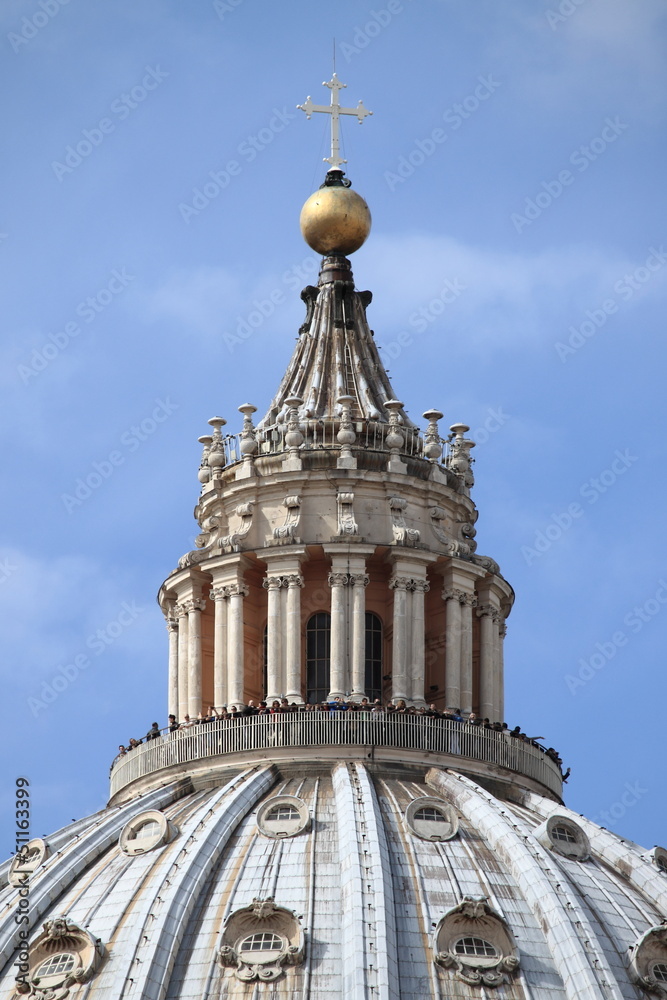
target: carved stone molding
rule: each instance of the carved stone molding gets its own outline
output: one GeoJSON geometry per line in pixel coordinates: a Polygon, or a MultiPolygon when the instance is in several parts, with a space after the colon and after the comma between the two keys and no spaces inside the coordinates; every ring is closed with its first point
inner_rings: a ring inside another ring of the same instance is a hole
{"type": "Polygon", "coordinates": [[[218,540],[217,547],[222,549],[226,552],[236,552],[240,551],[241,544],[250,532],[253,514],[254,501],[249,501],[244,503],[237,505],[234,512],[237,517],[241,518],[241,522],[238,528],[227,535],[222,537],[218,540]]]}
{"type": "Polygon", "coordinates": [[[338,535],[354,535],[358,534],[358,526],[353,512],[354,493],[350,492],[339,492],[337,496],[338,520],[338,535]]]}
{"type": "Polygon", "coordinates": [[[456,978],[469,985],[496,987],[511,981],[511,975],[520,964],[512,932],[503,918],[491,908],[485,898],[475,898],[466,895],[461,903],[447,912],[438,924],[434,936],[435,962],[443,968],[452,970],[456,978]]]}
{"type": "Polygon", "coordinates": [[[101,941],[66,917],[61,916],[46,921],[40,934],[30,946],[27,973],[17,981],[16,994],[29,996],[38,1000],[66,1000],[71,994],[71,988],[78,995],[78,987],[91,979],[98,970],[106,954],[104,946],[101,941]],[[49,962],[56,956],[62,961],[49,962]]]}
{"type": "Polygon", "coordinates": [[[304,954],[304,934],[296,914],[292,911],[275,904],[271,897],[264,900],[255,898],[251,905],[235,911],[227,918],[222,933],[222,943],[218,953],[218,960],[223,967],[233,968],[236,978],[245,983],[256,981],[272,981],[280,978],[284,965],[295,965],[302,962],[304,954]],[[257,947],[268,940],[268,948],[257,947]]]}
{"type": "Polygon", "coordinates": [[[286,496],[283,502],[286,512],[284,523],[273,530],[273,539],[288,539],[292,541],[299,541],[296,537],[296,531],[299,523],[301,510],[301,498],[297,495],[286,496]]]}
{"type": "Polygon", "coordinates": [[[407,508],[408,504],[407,500],[396,496],[390,496],[388,500],[391,512],[392,520],[392,526],[393,544],[398,545],[416,545],[420,539],[420,531],[417,529],[409,528],[405,520],[404,513],[407,508]]]}
{"type": "Polygon", "coordinates": [[[500,575],[500,568],[498,563],[490,557],[472,554],[470,560],[476,565],[478,565],[495,575],[500,575]]]}
{"type": "Polygon", "coordinates": [[[218,516],[212,515],[205,518],[201,523],[202,531],[195,539],[195,549],[187,553],[178,560],[178,569],[184,569],[190,566],[199,564],[206,560],[217,546],[219,533],[221,528],[221,522],[218,516]]]}

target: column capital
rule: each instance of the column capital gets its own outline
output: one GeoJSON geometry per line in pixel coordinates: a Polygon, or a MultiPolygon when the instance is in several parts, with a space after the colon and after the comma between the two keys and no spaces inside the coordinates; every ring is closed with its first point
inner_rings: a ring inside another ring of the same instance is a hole
{"type": "Polygon", "coordinates": [[[180,603],[180,607],[183,608],[185,613],[188,614],[195,611],[203,611],[206,606],[206,601],[202,598],[190,598],[180,603]]]}
{"type": "Polygon", "coordinates": [[[187,617],[188,612],[187,605],[187,601],[182,602],[174,604],[174,614],[178,619],[182,618],[187,617]]]}
{"type": "Polygon", "coordinates": [[[262,585],[264,589],[271,590],[277,590],[286,585],[284,576],[267,576],[263,581],[262,585]]]}
{"type": "Polygon", "coordinates": [[[283,585],[289,588],[303,588],[305,583],[304,579],[302,575],[297,573],[287,575],[283,579],[283,585]]]}
{"type": "Polygon", "coordinates": [[[495,622],[499,622],[501,618],[499,610],[491,604],[482,604],[477,609],[476,613],[477,617],[489,617],[495,622]]]}
{"type": "Polygon", "coordinates": [[[249,593],[249,588],[242,584],[237,583],[233,583],[225,588],[228,592],[228,596],[231,597],[235,596],[246,597],[249,593]]]}
{"type": "Polygon", "coordinates": [[[166,626],[167,630],[170,634],[178,632],[178,622],[177,618],[173,617],[166,618],[166,626]]]}
{"type": "Polygon", "coordinates": [[[419,579],[415,580],[413,579],[411,583],[411,589],[416,592],[426,593],[430,591],[430,585],[428,581],[419,579]]]}
{"type": "Polygon", "coordinates": [[[229,597],[229,588],[225,586],[213,586],[209,592],[209,596],[211,600],[215,601],[219,601],[225,599],[229,597]]]}
{"type": "Polygon", "coordinates": [[[349,584],[350,580],[349,574],[340,572],[332,572],[328,574],[328,583],[330,587],[345,586],[349,584]]]}
{"type": "Polygon", "coordinates": [[[507,634],[507,626],[505,623],[504,619],[501,618],[499,622],[499,634],[501,638],[505,638],[507,634]]]}
{"type": "Polygon", "coordinates": [[[370,579],[369,574],[361,573],[351,573],[349,576],[349,581],[352,586],[365,587],[369,585],[370,579]]]}
{"type": "Polygon", "coordinates": [[[474,607],[477,605],[477,598],[472,592],[457,588],[446,588],[442,592],[442,596],[443,600],[448,601],[448,600],[457,601],[460,605],[474,607]]]}
{"type": "Polygon", "coordinates": [[[412,582],[410,577],[396,576],[390,579],[389,584],[389,588],[395,590],[408,590],[412,582]]]}

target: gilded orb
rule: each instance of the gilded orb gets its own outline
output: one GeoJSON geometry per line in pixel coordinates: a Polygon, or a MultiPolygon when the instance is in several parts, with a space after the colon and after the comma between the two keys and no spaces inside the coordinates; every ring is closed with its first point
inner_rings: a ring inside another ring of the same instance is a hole
{"type": "Polygon", "coordinates": [[[371,215],[367,204],[363,198],[349,187],[335,185],[322,187],[312,194],[304,204],[300,217],[300,225],[303,238],[312,249],[323,255],[337,253],[345,255],[352,253],[361,247],[369,235],[371,224],[371,215]]]}

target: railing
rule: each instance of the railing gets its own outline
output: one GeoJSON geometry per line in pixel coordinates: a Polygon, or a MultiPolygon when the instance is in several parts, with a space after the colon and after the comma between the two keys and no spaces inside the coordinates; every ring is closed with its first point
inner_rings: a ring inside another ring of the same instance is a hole
{"type": "Polygon", "coordinates": [[[337,747],[391,748],[428,753],[454,755],[499,766],[532,778],[560,796],[563,783],[558,766],[540,749],[499,732],[449,720],[424,716],[392,715],[381,713],[340,713],[300,712],[290,716],[253,716],[237,720],[224,720],[196,725],[141,745],[115,761],[111,773],[111,796],[133,781],[163,769],[207,758],[257,751],[278,751],[282,748],[300,748],[337,747]]]}
{"type": "MultiPolygon", "coordinates": [[[[305,438],[299,452],[326,449],[341,449],[337,434],[340,428],[340,420],[325,420],[305,419],[299,422],[299,428],[305,438]]],[[[391,428],[389,424],[375,420],[359,421],[352,421],[357,438],[351,448],[367,451],[390,452],[384,439],[391,428]]],[[[256,430],[258,445],[257,457],[280,454],[289,450],[284,439],[289,428],[285,423],[263,430],[256,430]]],[[[404,438],[404,444],[400,449],[400,455],[423,458],[424,440],[418,428],[409,428],[402,425],[399,429],[404,438]]],[[[227,466],[237,464],[243,457],[240,447],[241,432],[224,435],[224,446],[227,466]]],[[[447,439],[440,439],[443,449],[443,464],[450,449],[447,439]]]]}

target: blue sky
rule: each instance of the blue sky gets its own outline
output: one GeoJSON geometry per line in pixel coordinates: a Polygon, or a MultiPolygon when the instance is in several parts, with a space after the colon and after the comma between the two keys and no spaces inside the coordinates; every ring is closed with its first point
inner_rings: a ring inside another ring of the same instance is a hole
{"type": "Polygon", "coordinates": [[[315,278],[317,261],[299,236],[299,207],[322,179],[327,127],[321,115],[309,120],[294,107],[308,96],[327,101],[333,36],[346,104],[362,99],[374,117],[343,123],[348,174],[374,214],[373,235],[352,260],[358,285],[375,293],[369,315],[397,393],[415,420],[433,405],[474,430],[479,552],[495,557],[517,594],[506,641],[507,721],[558,747],[572,771],[567,804],[642,845],[665,844],[664,748],[667,563],[665,520],[665,302],[667,295],[665,204],[666,16],[662,0],[507,0],[418,0],[277,4],[263,0],[116,0],[108,2],[5,0],[0,13],[3,197],[0,219],[0,265],[4,277],[1,386],[3,511],[0,545],[5,750],[0,783],[5,857],[12,849],[11,792],[19,773],[32,781],[35,836],[103,806],[113,749],[166,716],[167,637],[154,594],[194,538],[200,436],[215,413],[240,427],[236,406],[248,401],[265,410],[289,358],[304,309],[298,291],[315,278]],[[77,482],[93,474],[94,490],[76,497],[77,482]],[[59,691],[48,706],[38,704],[57,676],[59,691]],[[258,308],[267,314],[247,336],[249,318],[258,308]]]}

